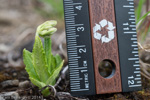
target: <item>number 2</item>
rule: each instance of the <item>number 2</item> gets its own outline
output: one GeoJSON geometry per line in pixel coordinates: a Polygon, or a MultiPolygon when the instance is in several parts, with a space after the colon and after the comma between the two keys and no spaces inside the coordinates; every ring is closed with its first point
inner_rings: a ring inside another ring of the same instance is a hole
{"type": "Polygon", "coordinates": [[[82,49],[79,49],[79,53],[86,53],[86,48],[82,49]]]}
{"type": "Polygon", "coordinates": [[[134,80],[128,80],[128,85],[133,85],[134,84],[134,80]]]}

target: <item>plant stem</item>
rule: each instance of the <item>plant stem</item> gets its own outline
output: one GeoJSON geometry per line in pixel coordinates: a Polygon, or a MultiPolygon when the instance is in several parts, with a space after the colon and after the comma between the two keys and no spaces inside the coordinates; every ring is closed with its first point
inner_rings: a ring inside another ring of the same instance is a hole
{"type": "Polygon", "coordinates": [[[51,39],[49,38],[44,38],[44,48],[46,56],[48,68],[48,72],[51,73],[51,39]]]}

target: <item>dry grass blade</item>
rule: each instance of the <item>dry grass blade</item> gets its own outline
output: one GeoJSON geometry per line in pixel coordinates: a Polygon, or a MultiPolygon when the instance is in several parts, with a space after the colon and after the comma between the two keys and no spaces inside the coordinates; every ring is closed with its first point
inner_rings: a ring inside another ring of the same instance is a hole
{"type": "Polygon", "coordinates": [[[143,47],[138,41],[139,50],[143,50],[147,52],[150,52],[150,45],[147,45],[143,47]]]}
{"type": "MultiPolygon", "coordinates": [[[[146,78],[150,80],[150,71],[149,73],[150,69],[150,64],[146,63],[145,63],[141,60],[140,59],[141,71],[142,69],[141,75],[142,75],[146,78]]],[[[150,52],[150,46],[148,46],[148,45],[144,47],[139,43],[138,44],[140,52],[141,51],[150,52]]]]}

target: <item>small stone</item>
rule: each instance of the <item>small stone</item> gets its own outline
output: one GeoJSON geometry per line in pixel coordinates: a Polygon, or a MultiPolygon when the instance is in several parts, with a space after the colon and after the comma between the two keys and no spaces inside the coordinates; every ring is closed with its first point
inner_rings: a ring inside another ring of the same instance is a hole
{"type": "Polygon", "coordinates": [[[17,87],[19,84],[19,80],[6,80],[8,81],[4,81],[0,83],[0,85],[3,87],[1,88],[13,87],[17,87]]]}
{"type": "Polygon", "coordinates": [[[13,73],[13,76],[16,77],[17,75],[17,73],[13,73]]]}
{"type": "Polygon", "coordinates": [[[15,100],[19,100],[19,94],[15,91],[11,92],[5,92],[0,94],[0,100],[13,100],[11,99],[15,100]]]}
{"type": "Polygon", "coordinates": [[[29,93],[32,94],[33,94],[33,91],[30,89],[29,93]]]}
{"type": "Polygon", "coordinates": [[[66,92],[57,92],[57,94],[56,95],[59,100],[70,100],[72,97],[70,93],[66,92]]]}
{"type": "Polygon", "coordinates": [[[1,96],[0,96],[0,100],[6,100],[1,96]]]}
{"type": "Polygon", "coordinates": [[[24,81],[19,83],[19,88],[28,88],[30,86],[30,82],[28,81],[24,81]]]}
{"type": "Polygon", "coordinates": [[[56,95],[59,100],[75,100],[73,99],[82,100],[90,100],[87,98],[83,98],[73,97],[70,93],[66,92],[57,92],[57,94],[56,95]]]}

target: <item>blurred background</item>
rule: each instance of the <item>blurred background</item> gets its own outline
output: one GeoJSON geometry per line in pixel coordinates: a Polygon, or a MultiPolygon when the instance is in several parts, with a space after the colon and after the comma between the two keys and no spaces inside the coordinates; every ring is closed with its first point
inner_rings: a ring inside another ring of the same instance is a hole
{"type": "MultiPolygon", "coordinates": [[[[32,51],[32,47],[34,42],[34,37],[36,29],[37,26],[44,22],[48,20],[55,20],[59,21],[57,26],[58,30],[52,37],[52,50],[54,54],[60,54],[65,61],[65,65],[67,65],[67,58],[66,43],[65,34],[63,4],[63,0],[0,0],[0,83],[5,81],[8,80],[12,80],[16,79],[20,82],[18,84],[27,80],[29,81],[28,76],[24,69],[24,65],[22,59],[22,50],[25,48],[31,51],[32,51]]],[[[141,67],[142,71],[143,88],[143,92],[138,92],[141,96],[138,98],[142,98],[143,94],[150,97],[150,94],[147,92],[150,92],[150,33],[149,35],[150,29],[150,1],[148,0],[133,0],[135,1],[135,5],[136,21],[137,25],[138,43],[140,50],[139,49],[141,67]]],[[[14,91],[18,90],[18,87],[8,88],[4,89],[4,87],[0,87],[0,96],[2,92],[14,91]]],[[[62,92],[63,91],[70,91],[67,89],[63,90],[64,88],[63,86],[62,92]]],[[[114,95],[111,95],[107,97],[114,97],[114,95]]],[[[65,87],[65,88],[68,87],[68,83],[65,87]]],[[[27,94],[21,94],[24,95],[28,95],[28,91],[27,94]]],[[[32,96],[35,93],[31,93],[32,96]]],[[[123,96],[125,95],[120,94],[123,96]]]]}
{"type": "Polygon", "coordinates": [[[5,67],[18,67],[23,65],[19,64],[20,62],[21,64],[22,54],[22,49],[25,48],[26,48],[31,51],[32,50],[32,46],[34,41],[34,37],[36,29],[37,26],[48,20],[56,20],[58,21],[58,25],[57,26],[58,30],[56,34],[54,34],[52,38],[53,42],[53,52],[56,53],[60,53],[59,49],[58,51],[59,45],[65,43],[65,36],[64,29],[65,31],[64,24],[63,4],[63,1],[61,0],[16,0],[12,0],[10,3],[10,0],[0,0],[0,61],[9,61],[6,63],[0,62],[0,66],[1,65],[5,67]]]}

